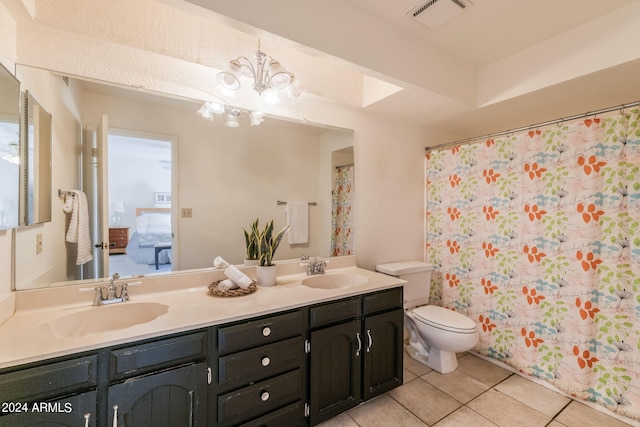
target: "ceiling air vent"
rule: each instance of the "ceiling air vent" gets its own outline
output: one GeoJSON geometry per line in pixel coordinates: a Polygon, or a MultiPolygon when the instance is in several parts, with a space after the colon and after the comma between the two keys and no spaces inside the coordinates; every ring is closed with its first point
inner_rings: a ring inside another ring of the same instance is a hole
{"type": "Polygon", "coordinates": [[[409,12],[407,15],[411,16],[420,23],[431,29],[436,29],[455,17],[461,14],[466,6],[460,0],[430,0],[420,4],[409,12]]]}

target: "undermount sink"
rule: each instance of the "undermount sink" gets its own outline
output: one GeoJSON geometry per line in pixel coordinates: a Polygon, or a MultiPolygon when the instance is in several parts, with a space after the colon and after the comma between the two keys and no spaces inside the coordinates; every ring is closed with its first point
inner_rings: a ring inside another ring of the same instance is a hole
{"type": "Polygon", "coordinates": [[[337,289],[348,288],[365,284],[367,282],[367,278],[358,274],[340,273],[328,273],[309,277],[302,280],[302,285],[312,288],[323,289],[337,289]]]}
{"type": "Polygon", "coordinates": [[[75,338],[93,334],[125,329],[137,325],[149,322],[167,313],[169,308],[167,305],[158,303],[137,303],[127,302],[104,306],[95,306],[58,317],[42,323],[36,327],[41,332],[48,332],[59,338],[75,338]]]}

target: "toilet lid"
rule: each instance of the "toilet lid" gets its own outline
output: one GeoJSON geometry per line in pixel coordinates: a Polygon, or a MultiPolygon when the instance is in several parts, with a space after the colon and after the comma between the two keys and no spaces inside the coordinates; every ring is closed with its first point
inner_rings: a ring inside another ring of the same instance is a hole
{"type": "Polygon", "coordinates": [[[454,332],[467,333],[471,333],[476,331],[476,325],[474,321],[462,314],[443,307],[431,305],[426,305],[428,306],[419,307],[413,310],[413,312],[419,321],[437,328],[454,332]]]}

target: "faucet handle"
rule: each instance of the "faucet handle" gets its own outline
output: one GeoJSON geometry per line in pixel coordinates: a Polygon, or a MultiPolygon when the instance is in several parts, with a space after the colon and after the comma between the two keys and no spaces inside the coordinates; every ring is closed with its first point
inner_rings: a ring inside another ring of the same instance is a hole
{"type": "Polygon", "coordinates": [[[79,292],[93,291],[95,292],[94,296],[93,305],[98,306],[96,305],[101,305],[104,299],[102,292],[103,287],[97,286],[96,287],[84,288],[79,288],[79,292]]]}
{"type": "Polygon", "coordinates": [[[127,301],[129,300],[128,287],[131,286],[140,286],[142,285],[142,281],[136,281],[138,282],[125,283],[121,285],[121,292],[120,297],[123,301],[127,301]]]}

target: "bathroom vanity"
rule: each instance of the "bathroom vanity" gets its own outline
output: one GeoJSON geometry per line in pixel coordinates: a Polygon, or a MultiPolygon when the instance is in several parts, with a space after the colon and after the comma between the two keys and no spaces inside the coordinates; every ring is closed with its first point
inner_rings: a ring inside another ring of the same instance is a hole
{"type": "MultiPolygon", "coordinates": [[[[367,282],[344,288],[317,289],[302,285],[305,275],[279,276],[279,284],[242,297],[217,298],[206,295],[206,280],[203,286],[137,295],[132,291],[131,302],[145,300],[169,305],[168,312],[149,322],[121,330],[87,334],[81,337],[51,339],[50,349],[39,356],[37,340],[44,339],[42,310],[25,310],[0,326],[0,339],[6,337],[20,348],[9,351],[0,350],[0,426],[30,425],[43,421],[82,426],[228,426],[243,425],[250,426],[315,425],[388,390],[402,384],[402,343],[403,335],[402,280],[351,267],[335,270],[365,278],[367,282]],[[35,332],[31,339],[10,337],[7,328],[16,328],[16,320],[35,332]]],[[[77,309],[74,305],[61,308],[63,312],[77,309]]]]}

